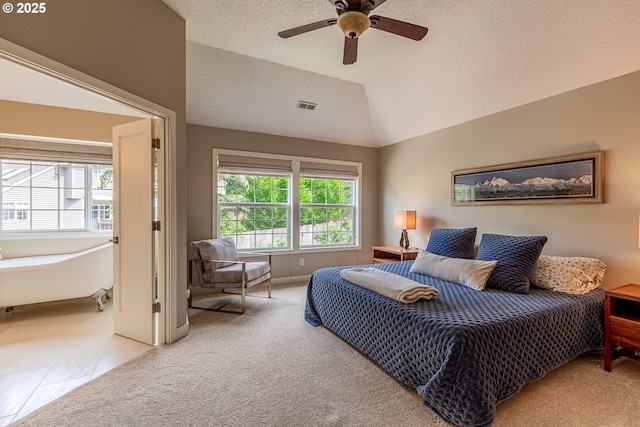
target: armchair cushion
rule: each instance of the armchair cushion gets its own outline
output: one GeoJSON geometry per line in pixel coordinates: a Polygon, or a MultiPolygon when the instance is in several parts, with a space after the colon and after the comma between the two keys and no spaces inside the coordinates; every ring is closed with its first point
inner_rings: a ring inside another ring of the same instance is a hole
{"type": "Polygon", "coordinates": [[[228,263],[221,262],[205,261],[208,260],[220,260],[239,261],[238,253],[234,242],[232,238],[228,237],[227,238],[221,239],[204,240],[197,242],[198,249],[200,253],[200,257],[204,260],[203,265],[205,272],[209,272],[228,266],[228,263]]]}
{"type": "MultiPolygon", "coordinates": [[[[218,285],[223,283],[230,284],[237,284],[239,288],[242,280],[242,264],[233,264],[212,271],[208,271],[203,274],[204,282],[214,283],[218,285]]],[[[270,264],[267,262],[246,262],[246,282],[247,284],[260,277],[265,276],[269,277],[270,269],[270,264]]]]}

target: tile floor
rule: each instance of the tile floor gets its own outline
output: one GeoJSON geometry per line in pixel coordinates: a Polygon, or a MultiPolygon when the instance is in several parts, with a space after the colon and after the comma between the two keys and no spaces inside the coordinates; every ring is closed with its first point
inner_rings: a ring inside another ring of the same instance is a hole
{"type": "Polygon", "coordinates": [[[113,334],[111,302],[106,303],[104,312],[98,312],[96,302],[89,297],[77,299],[16,307],[12,313],[6,313],[4,309],[0,309],[0,427],[6,426],[78,386],[147,351],[150,346],[113,334]]]}

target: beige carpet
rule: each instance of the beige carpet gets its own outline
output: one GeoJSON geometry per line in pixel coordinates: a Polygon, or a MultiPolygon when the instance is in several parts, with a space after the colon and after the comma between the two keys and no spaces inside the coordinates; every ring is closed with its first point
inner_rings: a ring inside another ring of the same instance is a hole
{"type": "MultiPolygon", "coordinates": [[[[323,327],[314,328],[303,320],[305,286],[275,288],[272,299],[249,298],[245,316],[190,310],[191,330],[189,336],[173,345],[151,350],[142,356],[99,377],[11,425],[13,426],[279,426],[449,426],[423,405],[418,395],[402,386],[367,359],[323,327]]],[[[624,359],[616,361],[612,373],[604,372],[599,356],[580,358],[550,373],[542,380],[529,384],[517,395],[498,406],[494,427],[529,426],[640,426],[640,363],[624,359]]]]}

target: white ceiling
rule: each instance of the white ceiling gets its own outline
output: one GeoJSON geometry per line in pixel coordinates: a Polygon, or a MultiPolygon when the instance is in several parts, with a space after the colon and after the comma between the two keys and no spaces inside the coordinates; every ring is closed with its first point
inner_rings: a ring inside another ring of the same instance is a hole
{"type": "Polygon", "coordinates": [[[115,101],[43,73],[18,64],[0,56],[0,99],[5,100],[26,103],[68,108],[137,117],[148,117],[148,115],[115,101]]]}
{"type": "Polygon", "coordinates": [[[287,39],[277,37],[278,31],[337,16],[329,0],[162,0],[186,20],[187,44],[187,123],[374,147],[383,146],[635,71],[640,69],[640,0],[388,0],[372,13],[429,27],[427,37],[418,42],[374,29],[367,30],[359,40],[358,62],[350,67],[342,64],[343,36],[335,25],[287,39]],[[298,100],[318,103],[316,111],[302,111],[295,108],[298,100]]]}

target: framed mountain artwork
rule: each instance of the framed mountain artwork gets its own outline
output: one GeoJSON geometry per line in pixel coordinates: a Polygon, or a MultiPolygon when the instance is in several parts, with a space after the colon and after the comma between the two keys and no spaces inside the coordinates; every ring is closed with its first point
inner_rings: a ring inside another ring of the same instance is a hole
{"type": "Polygon", "coordinates": [[[471,169],[458,170],[451,172],[452,198],[452,206],[499,204],[526,204],[593,203],[603,203],[603,151],[586,153],[471,169]]]}

